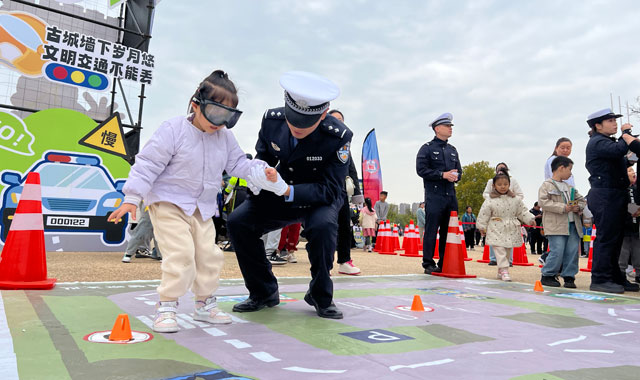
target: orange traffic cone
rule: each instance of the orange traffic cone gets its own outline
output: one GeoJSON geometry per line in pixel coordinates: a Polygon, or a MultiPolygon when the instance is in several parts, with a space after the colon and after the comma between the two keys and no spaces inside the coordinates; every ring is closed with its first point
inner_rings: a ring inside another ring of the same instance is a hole
{"type": "Polygon", "coordinates": [[[377,253],[387,255],[398,255],[395,251],[393,238],[392,235],[390,221],[389,223],[388,219],[383,228],[384,239],[381,250],[377,253]]]}
{"type": "Polygon", "coordinates": [[[544,292],[544,290],[543,288],[540,280],[537,280],[535,283],[534,287],[534,291],[539,292],[544,292]]]}
{"type": "Polygon", "coordinates": [[[520,247],[513,247],[513,260],[512,264],[515,266],[531,266],[535,265],[533,263],[529,263],[527,258],[526,251],[526,247],[524,241],[520,247]]]}
{"type": "Polygon", "coordinates": [[[489,263],[490,261],[490,248],[489,244],[485,244],[483,252],[483,256],[482,259],[477,260],[477,262],[484,263],[489,263]]]}
{"type": "Polygon", "coordinates": [[[425,311],[423,304],[419,295],[414,295],[413,302],[412,301],[411,311],[425,311]]]}
{"type": "Polygon", "coordinates": [[[464,236],[464,232],[462,227],[462,223],[463,222],[459,221],[459,231],[461,239],[461,247],[460,245],[463,255],[463,260],[466,261],[471,261],[472,259],[468,257],[468,253],[466,247],[466,241],[464,236]]]}
{"type": "Polygon", "coordinates": [[[580,268],[580,271],[587,272],[591,272],[592,268],[593,254],[593,249],[594,241],[596,238],[596,227],[594,223],[592,230],[591,239],[589,249],[588,263],[586,268],[580,268]]]}
{"type": "Polygon", "coordinates": [[[475,275],[466,275],[465,266],[462,251],[459,246],[462,243],[459,235],[459,229],[457,213],[456,211],[451,211],[445,250],[444,263],[441,273],[432,272],[432,275],[454,278],[475,278],[475,275]]]}
{"type": "Polygon", "coordinates": [[[401,250],[405,251],[407,250],[407,246],[409,239],[408,240],[409,234],[409,226],[407,225],[405,225],[402,242],[402,245],[401,250]]]}
{"type": "Polygon", "coordinates": [[[132,339],[132,334],[129,319],[127,314],[119,314],[117,317],[114,325],[109,336],[109,341],[128,341],[132,339]]]}
{"type": "Polygon", "coordinates": [[[399,240],[399,229],[397,224],[394,224],[393,227],[393,232],[392,237],[393,247],[392,247],[394,251],[396,250],[400,250],[401,248],[399,240]]]}
{"type": "Polygon", "coordinates": [[[50,289],[54,287],[56,282],[56,278],[47,278],[46,254],[45,250],[40,179],[39,173],[31,172],[27,175],[16,211],[13,217],[0,260],[0,289],[50,289]]]}
{"type": "Polygon", "coordinates": [[[406,240],[407,244],[404,253],[400,254],[400,256],[413,257],[422,257],[418,248],[419,244],[419,235],[416,231],[412,220],[408,228],[408,233],[403,240],[403,244],[406,240]]]}
{"type": "Polygon", "coordinates": [[[384,242],[384,236],[383,232],[384,228],[384,223],[385,222],[381,221],[379,223],[377,232],[376,241],[373,251],[378,252],[380,252],[383,244],[384,242]]]}

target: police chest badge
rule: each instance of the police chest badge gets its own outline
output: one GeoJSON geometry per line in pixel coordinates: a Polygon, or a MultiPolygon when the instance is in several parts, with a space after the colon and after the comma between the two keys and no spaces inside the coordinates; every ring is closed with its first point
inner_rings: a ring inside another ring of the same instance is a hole
{"type": "Polygon", "coordinates": [[[349,155],[350,143],[347,143],[337,151],[337,154],[339,159],[342,163],[346,163],[348,161],[349,155]]]}
{"type": "Polygon", "coordinates": [[[274,150],[279,152],[281,150],[279,146],[273,142],[271,142],[271,145],[274,150]]]}

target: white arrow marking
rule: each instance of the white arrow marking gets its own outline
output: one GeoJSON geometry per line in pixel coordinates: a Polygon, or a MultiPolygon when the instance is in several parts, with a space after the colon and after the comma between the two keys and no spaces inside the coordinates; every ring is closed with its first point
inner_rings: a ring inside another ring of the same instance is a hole
{"type": "Polygon", "coordinates": [[[629,334],[634,332],[632,331],[623,331],[619,332],[615,332],[604,334],[601,335],[603,336],[611,336],[625,334],[629,334]]]}
{"type": "Polygon", "coordinates": [[[612,350],[595,350],[577,349],[567,349],[563,350],[566,352],[579,353],[606,353],[610,354],[615,352],[612,350]]]}
{"type": "Polygon", "coordinates": [[[409,365],[398,365],[388,367],[391,371],[395,371],[399,369],[405,368],[409,368],[412,369],[421,367],[438,365],[445,364],[455,361],[452,359],[442,359],[442,360],[420,363],[409,365]]]}
{"type": "Polygon", "coordinates": [[[240,349],[252,347],[251,345],[245,342],[236,339],[232,339],[230,340],[225,340],[225,342],[230,344],[234,346],[236,348],[240,349]]]}
{"type": "Polygon", "coordinates": [[[571,343],[581,341],[586,339],[587,337],[583,335],[582,335],[577,338],[562,340],[547,344],[549,345],[547,346],[554,346],[562,344],[571,343]]]}
{"type": "Polygon", "coordinates": [[[532,349],[527,349],[523,350],[515,350],[495,351],[490,351],[480,352],[481,355],[490,354],[496,354],[515,353],[529,353],[535,351],[532,349]]]}
{"type": "Polygon", "coordinates": [[[262,361],[265,362],[275,362],[280,361],[282,360],[274,357],[270,354],[266,352],[252,352],[254,353],[249,353],[257,359],[262,361]]]}
{"type": "Polygon", "coordinates": [[[345,370],[328,370],[312,369],[294,366],[295,367],[289,367],[283,368],[284,370],[295,371],[293,372],[312,373],[343,373],[347,371],[345,370]]]}

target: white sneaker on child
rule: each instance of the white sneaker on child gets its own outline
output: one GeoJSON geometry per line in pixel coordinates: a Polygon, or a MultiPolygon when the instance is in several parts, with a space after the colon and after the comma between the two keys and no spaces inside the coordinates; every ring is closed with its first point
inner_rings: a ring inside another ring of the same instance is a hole
{"type": "Polygon", "coordinates": [[[230,315],[226,314],[217,307],[216,296],[212,296],[203,301],[196,301],[196,305],[193,317],[194,320],[201,321],[213,324],[228,324],[232,323],[232,319],[230,315]]]}
{"type": "Polygon", "coordinates": [[[510,276],[507,268],[505,268],[499,270],[499,278],[503,281],[507,282],[511,282],[511,278],[510,276]]]}
{"type": "Polygon", "coordinates": [[[154,320],[152,328],[155,332],[167,333],[178,332],[177,317],[176,317],[178,302],[176,301],[162,301],[158,303],[156,311],[156,316],[154,320]]]}

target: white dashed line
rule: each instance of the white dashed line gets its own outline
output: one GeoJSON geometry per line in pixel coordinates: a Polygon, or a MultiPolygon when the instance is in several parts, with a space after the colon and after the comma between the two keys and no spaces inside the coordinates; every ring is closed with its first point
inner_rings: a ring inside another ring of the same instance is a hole
{"type": "Polygon", "coordinates": [[[619,332],[615,332],[604,334],[601,335],[603,336],[613,336],[617,335],[628,334],[633,333],[633,331],[623,331],[619,332]]]}
{"type": "Polygon", "coordinates": [[[343,373],[347,371],[345,370],[327,370],[313,369],[294,366],[295,367],[290,367],[282,368],[285,370],[297,372],[308,373],[343,373]]]}
{"type": "Polygon", "coordinates": [[[534,351],[533,349],[527,349],[523,350],[515,350],[495,351],[490,351],[480,352],[481,355],[492,354],[497,354],[516,353],[530,353],[534,351]]]}
{"type": "Polygon", "coordinates": [[[257,359],[267,363],[280,361],[282,360],[274,357],[270,354],[266,352],[251,352],[253,353],[249,353],[257,359]]]}
{"type": "Polygon", "coordinates": [[[139,316],[137,316],[135,317],[151,329],[153,327],[153,323],[152,319],[148,318],[147,316],[141,315],[139,316]]]}
{"type": "Polygon", "coordinates": [[[203,322],[194,320],[190,315],[182,313],[178,314],[178,316],[190,323],[202,328],[208,327],[211,325],[210,324],[203,322]]]}
{"type": "Polygon", "coordinates": [[[134,297],[134,299],[142,301],[146,301],[149,299],[145,297],[140,296],[142,297],[134,297]]]}
{"type": "Polygon", "coordinates": [[[248,321],[241,319],[236,316],[232,314],[229,314],[233,322],[238,323],[249,323],[248,321]]]}
{"type": "Polygon", "coordinates": [[[178,325],[183,328],[188,329],[192,329],[196,328],[194,325],[176,316],[176,320],[178,325]]]}
{"type": "Polygon", "coordinates": [[[438,365],[445,364],[455,361],[452,359],[442,359],[442,360],[420,363],[409,365],[398,365],[388,367],[391,371],[395,371],[399,369],[408,368],[412,369],[421,367],[438,365]]]}
{"type": "Polygon", "coordinates": [[[234,346],[235,348],[240,349],[252,347],[251,345],[245,342],[235,339],[231,339],[229,340],[225,340],[224,342],[228,343],[234,346]]]}
{"type": "Polygon", "coordinates": [[[219,329],[217,328],[211,327],[209,328],[204,328],[203,330],[210,335],[215,337],[228,335],[226,333],[219,329]]]}
{"type": "Polygon", "coordinates": [[[404,320],[415,320],[419,318],[414,316],[404,314],[396,313],[392,311],[379,308],[375,307],[371,307],[364,305],[354,303],[350,302],[336,302],[337,304],[342,306],[349,307],[361,310],[367,310],[384,315],[404,320]]]}
{"type": "Polygon", "coordinates": [[[608,314],[611,316],[616,317],[617,315],[614,309],[612,308],[608,308],[608,314]]]}
{"type": "Polygon", "coordinates": [[[582,335],[577,338],[562,340],[547,344],[549,345],[547,346],[554,346],[562,344],[571,343],[581,341],[586,339],[587,337],[583,335],[582,335]]]}
{"type": "Polygon", "coordinates": [[[152,301],[144,301],[145,304],[151,306],[155,306],[156,304],[156,302],[152,301]]]}
{"type": "Polygon", "coordinates": [[[617,320],[631,323],[636,324],[640,323],[640,322],[632,320],[621,318],[617,318],[617,320]]]}
{"type": "Polygon", "coordinates": [[[611,354],[615,352],[612,350],[596,350],[578,349],[567,349],[563,350],[566,352],[577,353],[604,353],[611,354]]]}

